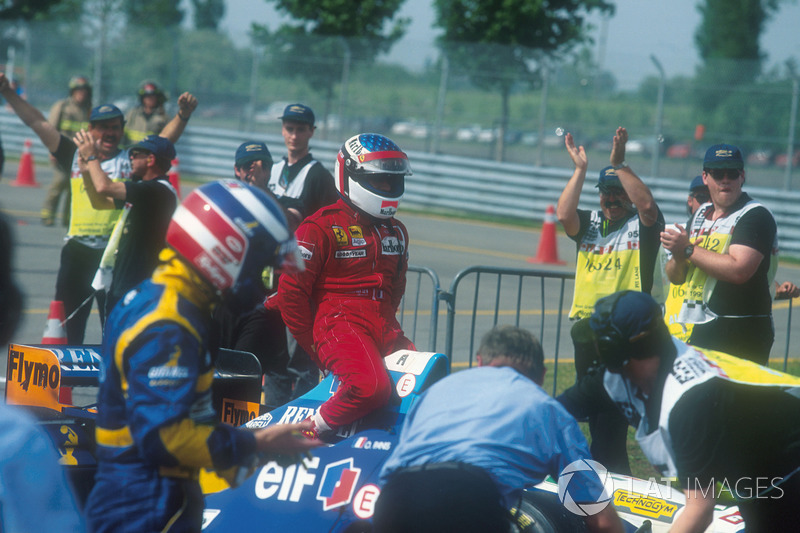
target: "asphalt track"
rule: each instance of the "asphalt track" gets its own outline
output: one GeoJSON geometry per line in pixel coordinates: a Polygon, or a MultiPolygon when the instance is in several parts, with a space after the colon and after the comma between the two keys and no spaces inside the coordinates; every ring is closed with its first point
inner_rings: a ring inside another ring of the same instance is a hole
{"type": "MultiPolygon", "coordinates": [[[[11,222],[15,235],[16,246],[14,253],[15,275],[25,294],[24,312],[12,342],[33,344],[41,341],[50,302],[53,298],[60,251],[66,231],[60,225],[45,227],[40,224],[39,211],[53,173],[48,164],[40,163],[35,164],[35,179],[39,187],[16,187],[11,185],[17,173],[16,161],[7,162],[0,186],[0,208],[11,222]]],[[[456,274],[466,267],[478,265],[524,269],[533,267],[527,260],[536,254],[540,238],[538,230],[500,224],[477,222],[405,211],[402,205],[398,216],[407,226],[410,236],[410,263],[433,269],[439,276],[441,288],[447,290],[456,274]]],[[[772,352],[772,361],[776,364],[783,360],[786,332],[788,302],[775,302],[776,342],[772,352]]],[[[546,269],[574,272],[575,262],[574,245],[559,228],[557,240],[558,255],[566,265],[541,265],[546,269]]],[[[479,313],[488,317],[489,322],[502,321],[514,314],[513,306],[503,304],[496,314],[492,297],[482,297],[478,304],[479,313]]],[[[454,361],[464,363],[472,346],[468,341],[470,325],[457,325],[454,347],[454,361]]],[[[86,344],[97,344],[102,340],[99,320],[94,310],[86,330],[86,344]]],[[[800,269],[794,265],[780,264],[777,279],[794,281],[800,285],[800,269]]],[[[439,312],[437,351],[444,351],[445,306],[439,312]]],[[[544,314],[553,315],[558,313],[557,300],[547,299],[544,314]]],[[[2,345],[0,355],[0,375],[5,376],[7,349],[2,345]]],[[[790,357],[800,357],[800,340],[795,340],[790,357]]],[[[523,307],[523,315],[543,314],[533,308],[523,307]]],[[[560,359],[570,359],[569,351],[562,346],[560,359]]],[[[184,182],[183,193],[187,192],[191,186],[184,182]]],[[[566,296],[568,308],[571,292],[571,286],[566,296]]],[[[484,331],[476,326],[478,336],[484,331]]],[[[550,355],[545,345],[546,356],[550,355]]]]}

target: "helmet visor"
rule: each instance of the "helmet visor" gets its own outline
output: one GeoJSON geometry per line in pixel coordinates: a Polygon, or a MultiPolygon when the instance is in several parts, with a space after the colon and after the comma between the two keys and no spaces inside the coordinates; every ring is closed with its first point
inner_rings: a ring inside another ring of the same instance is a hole
{"type": "Polygon", "coordinates": [[[404,193],[404,175],[391,173],[372,173],[370,174],[355,176],[355,181],[368,191],[382,198],[400,198],[404,193]]]}
{"type": "Polygon", "coordinates": [[[351,172],[359,174],[384,173],[407,175],[412,174],[406,153],[396,151],[380,151],[358,156],[354,159],[355,165],[351,172]]]}

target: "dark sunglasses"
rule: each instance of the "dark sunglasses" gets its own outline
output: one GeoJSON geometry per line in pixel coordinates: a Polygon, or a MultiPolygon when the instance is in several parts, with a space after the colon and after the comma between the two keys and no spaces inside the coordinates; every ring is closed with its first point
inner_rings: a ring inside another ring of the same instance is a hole
{"type": "Polygon", "coordinates": [[[706,193],[693,193],[689,196],[691,196],[695,199],[700,203],[705,203],[709,201],[710,199],[710,195],[706,193]]]}
{"type": "Polygon", "coordinates": [[[703,169],[709,175],[716,181],[720,181],[727,176],[730,180],[735,180],[739,178],[741,174],[741,170],[735,169],[703,169]]]}

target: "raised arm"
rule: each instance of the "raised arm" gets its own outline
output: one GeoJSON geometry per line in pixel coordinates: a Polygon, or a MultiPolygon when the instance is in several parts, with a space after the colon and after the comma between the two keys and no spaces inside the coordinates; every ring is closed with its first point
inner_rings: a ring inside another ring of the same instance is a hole
{"type": "Polygon", "coordinates": [[[159,135],[168,139],[174,144],[180,137],[184,131],[192,114],[198,105],[197,99],[190,92],[185,92],[178,97],[178,111],[173,119],[169,121],[159,135]]]}
{"type": "Polygon", "coordinates": [[[33,130],[50,153],[55,152],[60,141],[60,133],[46,118],[38,109],[20,97],[12,87],[9,80],[2,71],[0,74],[0,93],[23,123],[33,130]]]}
{"type": "Polygon", "coordinates": [[[588,165],[588,161],[585,150],[583,146],[576,147],[571,133],[567,133],[565,137],[565,146],[575,165],[575,171],[569,180],[560,197],[557,206],[557,216],[565,231],[569,236],[573,236],[577,234],[580,228],[580,222],[577,210],[582,189],[585,179],[588,165]]]}
{"type": "Polygon", "coordinates": [[[79,162],[85,189],[94,209],[115,209],[114,199],[124,200],[126,196],[126,189],[124,183],[112,181],[101,166],[95,141],[87,131],[81,130],[74,136],[74,142],[78,148],[79,162]]]}
{"type": "MultiPolygon", "coordinates": [[[[658,207],[650,190],[628,165],[616,169],[616,173],[631,202],[636,206],[642,224],[649,227],[656,223],[658,218],[658,207]]],[[[624,127],[618,127],[613,138],[612,151],[610,157],[610,164],[615,167],[622,165],[625,159],[625,149],[628,138],[628,132],[624,127]]]]}

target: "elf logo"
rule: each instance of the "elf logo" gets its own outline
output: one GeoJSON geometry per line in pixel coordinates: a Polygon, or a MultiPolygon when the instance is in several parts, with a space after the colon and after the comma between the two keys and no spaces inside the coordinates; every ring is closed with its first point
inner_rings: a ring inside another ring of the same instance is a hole
{"type": "Polygon", "coordinates": [[[352,457],[338,462],[327,465],[324,471],[317,495],[317,499],[323,502],[323,509],[325,511],[346,505],[352,501],[353,495],[362,469],[354,468],[352,457]]]}

